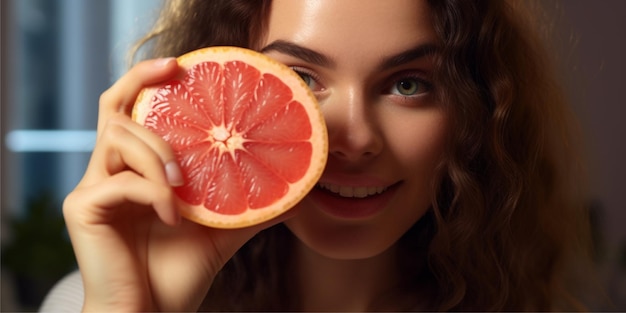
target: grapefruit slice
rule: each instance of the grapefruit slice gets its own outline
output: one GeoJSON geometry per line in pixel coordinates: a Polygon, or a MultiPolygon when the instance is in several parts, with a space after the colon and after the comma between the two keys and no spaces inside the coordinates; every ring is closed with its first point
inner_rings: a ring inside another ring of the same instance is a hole
{"type": "Polygon", "coordinates": [[[261,223],[286,212],[303,198],[317,182],[326,163],[328,147],[327,133],[324,120],[315,97],[300,77],[288,67],[264,55],[251,50],[233,47],[210,47],[191,52],[177,58],[182,72],[172,81],[142,90],[135,103],[132,118],[166,140],[175,152],[183,173],[185,185],[174,188],[182,217],[207,226],[219,228],[239,228],[261,223]]]}

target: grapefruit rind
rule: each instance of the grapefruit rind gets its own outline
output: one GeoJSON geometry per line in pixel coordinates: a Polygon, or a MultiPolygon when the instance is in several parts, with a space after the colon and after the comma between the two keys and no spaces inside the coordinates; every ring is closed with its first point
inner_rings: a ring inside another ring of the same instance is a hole
{"type": "MultiPolygon", "coordinates": [[[[187,53],[177,58],[181,70],[176,78],[180,79],[185,76],[188,70],[198,63],[209,61],[221,64],[236,60],[251,64],[262,73],[270,73],[280,78],[282,82],[291,88],[292,94],[292,100],[298,101],[306,111],[311,124],[311,135],[309,141],[313,146],[310,165],[303,177],[290,185],[287,194],[268,206],[262,208],[252,209],[248,208],[244,213],[235,215],[221,214],[207,209],[200,205],[201,209],[177,197],[176,201],[181,215],[190,220],[203,225],[216,228],[240,228],[255,225],[269,220],[280,215],[293,207],[305,197],[318,181],[326,165],[328,150],[328,137],[323,115],[314,95],[298,74],[283,64],[255,51],[236,47],[223,46],[204,48],[187,53]]],[[[132,113],[132,119],[143,125],[148,115],[152,109],[150,105],[152,97],[162,85],[158,85],[142,89],[137,98],[132,113]]]]}

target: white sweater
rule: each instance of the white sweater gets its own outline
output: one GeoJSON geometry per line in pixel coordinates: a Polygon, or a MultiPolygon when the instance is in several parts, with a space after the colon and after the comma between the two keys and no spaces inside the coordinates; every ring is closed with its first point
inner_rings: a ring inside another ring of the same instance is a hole
{"type": "Polygon", "coordinates": [[[84,299],[84,290],[81,276],[79,271],[74,271],[67,275],[56,284],[45,297],[39,310],[39,312],[65,312],[69,313],[74,312],[81,312],[84,299]]]}

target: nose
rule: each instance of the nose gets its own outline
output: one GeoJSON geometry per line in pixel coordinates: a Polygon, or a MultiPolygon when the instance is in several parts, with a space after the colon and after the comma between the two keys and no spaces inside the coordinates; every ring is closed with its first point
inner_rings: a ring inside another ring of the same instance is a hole
{"type": "Polygon", "coordinates": [[[324,102],[322,106],[328,130],[329,140],[329,156],[351,163],[365,162],[379,155],[383,148],[384,144],[374,106],[368,101],[365,93],[356,88],[343,88],[332,93],[324,102]]]}

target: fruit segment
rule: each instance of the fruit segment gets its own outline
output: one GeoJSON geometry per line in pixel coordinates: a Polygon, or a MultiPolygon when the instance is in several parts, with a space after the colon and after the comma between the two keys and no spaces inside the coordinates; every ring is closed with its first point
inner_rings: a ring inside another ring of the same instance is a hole
{"type": "Polygon", "coordinates": [[[245,138],[253,141],[276,142],[290,142],[307,141],[311,135],[311,125],[306,112],[300,103],[294,101],[289,103],[282,108],[271,115],[263,119],[263,122],[259,122],[249,128],[245,134],[245,138]]]}
{"type": "Polygon", "coordinates": [[[235,151],[236,162],[240,168],[243,184],[247,194],[248,205],[252,209],[257,209],[265,207],[275,202],[287,193],[289,188],[287,182],[266,166],[258,161],[259,160],[246,152],[242,151],[235,151]]]}
{"type": "Polygon", "coordinates": [[[292,93],[290,89],[275,76],[270,74],[264,74],[256,87],[255,94],[255,98],[256,104],[243,113],[241,117],[237,123],[236,130],[244,133],[246,130],[258,125],[266,125],[273,124],[266,119],[272,118],[278,111],[283,110],[287,104],[292,100],[292,93]]]}
{"type": "Polygon", "coordinates": [[[310,165],[310,158],[313,149],[311,143],[307,142],[287,143],[289,144],[277,143],[249,142],[243,145],[251,154],[255,158],[261,163],[273,171],[280,177],[290,183],[298,181],[306,172],[310,165]]]}
{"type": "Polygon", "coordinates": [[[222,87],[224,83],[224,77],[221,65],[215,62],[203,62],[194,66],[188,73],[184,81],[184,85],[188,86],[191,98],[195,100],[196,105],[192,106],[195,111],[190,114],[196,114],[201,118],[208,122],[210,121],[213,125],[218,125],[223,124],[224,106],[214,104],[221,104],[222,100],[222,87]]]}
{"type": "Polygon", "coordinates": [[[254,51],[231,47],[215,47],[197,50],[177,59],[183,70],[177,78],[157,87],[145,89],[139,96],[133,111],[133,118],[168,142],[172,148],[181,167],[185,184],[174,189],[179,200],[178,204],[184,217],[205,225],[226,228],[242,227],[262,222],[284,212],[300,201],[314,185],[322,172],[326,161],[327,137],[324,121],[314,96],[296,73],[285,66],[254,51]]]}
{"type": "Polygon", "coordinates": [[[272,74],[261,75],[257,69],[242,62],[227,62],[223,67],[213,62],[206,62],[194,65],[182,81],[173,81],[158,90],[152,99],[152,109],[144,125],[167,140],[178,153],[186,184],[176,189],[177,194],[184,200],[194,205],[204,205],[207,209],[223,214],[240,214],[248,208],[253,209],[263,208],[275,202],[288,192],[289,184],[300,180],[309,167],[312,147],[308,140],[311,135],[311,124],[301,103],[292,100],[292,90],[272,74]]]}

